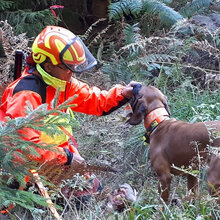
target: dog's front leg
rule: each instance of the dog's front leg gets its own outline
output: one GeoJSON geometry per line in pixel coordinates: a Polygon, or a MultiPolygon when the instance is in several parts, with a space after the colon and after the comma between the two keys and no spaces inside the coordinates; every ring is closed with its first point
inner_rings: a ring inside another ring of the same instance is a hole
{"type": "Polygon", "coordinates": [[[153,140],[151,140],[150,149],[150,161],[152,166],[156,172],[159,180],[158,191],[164,202],[168,204],[169,200],[169,196],[171,180],[172,180],[171,173],[171,166],[166,155],[163,150],[163,145],[158,144],[158,142],[156,138],[153,138],[153,140]]]}
{"type": "Polygon", "coordinates": [[[155,145],[152,143],[151,142],[150,151],[150,159],[152,167],[153,167],[157,174],[159,180],[158,191],[164,202],[168,204],[169,200],[169,196],[171,180],[172,180],[171,173],[171,168],[167,158],[166,157],[165,158],[162,150],[162,146],[158,145],[159,144],[155,145]]]}

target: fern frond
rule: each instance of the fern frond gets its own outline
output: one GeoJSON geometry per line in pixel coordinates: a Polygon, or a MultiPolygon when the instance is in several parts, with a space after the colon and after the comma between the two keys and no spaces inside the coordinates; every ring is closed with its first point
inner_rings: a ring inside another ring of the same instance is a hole
{"type": "Polygon", "coordinates": [[[98,33],[96,37],[93,39],[92,40],[88,45],[87,43],[88,46],[86,47],[89,47],[93,44],[99,42],[103,35],[106,34],[106,33],[109,29],[111,26],[112,25],[108,25],[107,27],[102,30],[102,31],[98,33]]]}
{"type": "Polygon", "coordinates": [[[126,24],[124,29],[123,32],[125,35],[125,44],[130,44],[135,42],[140,36],[140,34],[138,33],[140,30],[141,29],[137,26],[139,25],[137,22],[136,24],[130,25],[131,24],[126,24]]]}
{"type": "Polygon", "coordinates": [[[167,6],[163,3],[159,1],[153,0],[145,0],[143,4],[143,10],[150,15],[157,15],[160,19],[162,24],[169,25],[173,26],[172,25],[174,24],[179,20],[183,19],[182,15],[177,12],[173,9],[167,6]]]}
{"type": "Polygon", "coordinates": [[[212,0],[195,0],[190,2],[189,2],[182,8],[181,8],[179,12],[185,17],[190,17],[195,14],[198,14],[200,11],[200,13],[204,10],[208,8],[213,2],[212,0]]]}
{"type": "Polygon", "coordinates": [[[139,1],[141,0],[131,1],[121,0],[121,1],[114,3],[110,4],[109,9],[109,19],[118,19],[122,17],[124,15],[133,16],[136,18],[142,11],[142,13],[146,13],[150,15],[156,15],[160,18],[161,22],[161,23],[166,25],[171,26],[177,22],[179,20],[183,19],[183,17],[177,12],[171,8],[167,6],[162,2],[158,0],[149,0],[139,1]]]}
{"type": "Polygon", "coordinates": [[[35,37],[39,32],[39,30],[42,30],[45,26],[50,25],[56,25],[58,21],[55,19],[49,9],[33,12],[30,10],[21,10],[14,12],[8,12],[0,13],[0,20],[7,20],[8,22],[14,29],[15,34],[17,35],[21,33],[26,33],[31,37],[35,37]]]}
{"type": "MultiPolygon", "coordinates": [[[[116,53],[120,56],[122,54],[127,51],[134,51],[132,52],[136,51],[136,52],[144,49],[146,45],[146,39],[137,38],[139,39],[135,40],[135,42],[128,44],[125,46],[120,48],[120,50],[116,53]]],[[[136,34],[135,39],[137,36],[136,34]]]]}
{"type": "Polygon", "coordinates": [[[144,57],[139,58],[133,61],[129,62],[128,66],[130,67],[135,65],[140,64],[144,66],[147,66],[152,63],[157,63],[170,62],[177,59],[177,57],[166,54],[152,54],[148,55],[144,57]]]}
{"type": "Polygon", "coordinates": [[[103,18],[99,19],[90,26],[84,34],[79,37],[84,41],[87,40],[92,33],[94,27],[96,26],[101,22],[106,20],[106,18],[103,18]]]}
{"type": "Polygon", "coordinates": [[[0,11],[4,11],[10,8],[14,3],[13,1],[1,0],[0,1],[0,11]]]}
{"type": "Polygon", "coordinates": [[[115,59],[111,62],[105,62],[103,65],[102,70],[105,74],[109,75],[112,81],[117,82],[120,78],[120,81],[122,81],[126,83],[128,83],[133,80],[134,80],[133,72],[132,72],[131,68],[128,67],[128,62],[122,57],[121,56],[120,61],[115,59]]]}
{"type": "Polygon", "coordinates": [[[220,51],[219,50],[217,47],[215,47],[212,45],[206,40],[202,41],[196,41],[192,44],[192,48],[198,49],[202,51],[206,51],[207,52],[211,55],[219,56],[220,51]]]}
{"type": "Polygon", "coordinates": [[[139,14],[142,8],[142,1],[138,0],[134,1],[130,0],[121,0],[121,1],[113,3],[110,4],[108,8],[109,18],[110,20],[114,19],[118,19],[122,17],[124,13],[126,15],[131,15],[135,17],[137,17],[139,14]]]}

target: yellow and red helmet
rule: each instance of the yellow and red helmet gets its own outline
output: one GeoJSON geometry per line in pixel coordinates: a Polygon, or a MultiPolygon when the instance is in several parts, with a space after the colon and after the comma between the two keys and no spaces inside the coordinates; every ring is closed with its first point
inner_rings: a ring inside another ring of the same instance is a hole
{"type": "Polygon", "coordinates": [[[96,60],[84,44],[80,38],[75,35],[70,31],[62,27],[54,26],[47,26],[36,38],[33,43],[32,47],[33,57],[35,63],[39,64],[43,62],[48,58],[50,59],[53,65],[57,65],[62,63],[69,69],[73,72],[79,73],[90,69],[97,64],[96,60]]]}

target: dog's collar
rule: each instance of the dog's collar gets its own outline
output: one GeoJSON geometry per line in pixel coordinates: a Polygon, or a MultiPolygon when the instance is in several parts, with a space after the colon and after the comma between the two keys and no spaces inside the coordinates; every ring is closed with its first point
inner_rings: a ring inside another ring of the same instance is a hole
{"type": "Polygon", "coordinates": [[[150,135],[162,121],[169,118],[169,114],[166,110],[165,108],[161,107],[162,108],[158,108],[152,111],[146,116],[144,121],[144,125],[146,129],[146,135],[145,133],[146,142],[149,143],[150,137],[150,135]]]}

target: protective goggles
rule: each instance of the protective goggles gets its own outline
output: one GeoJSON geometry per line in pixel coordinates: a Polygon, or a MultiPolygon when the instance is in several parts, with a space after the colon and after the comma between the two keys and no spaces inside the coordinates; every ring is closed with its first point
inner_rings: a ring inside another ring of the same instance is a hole
{"type": "Polygon", "coordinates": [[[79,37],[75,37],[67,44],[61,52],[60,51],[59,57],[62,63],[63,64],[70,70],[75,73],[81,73],[89,70],[94,67],[97,63],[96,59],[94,57],[88,49],[83,42],[79,37]],[[75,60],[77,55],[78,57],[77,51],[75,48],[77,45],[79,48],[79,44],[81,48],[80,47],[81,53],[84,49],[85,58],[83,55],[83,59],[82,63],[78,64],[72,64],[74,63],[65,58],[72,53],[74,56],[75,60]],[[73,51],[75,52],[72,52],[73,51]]]}

